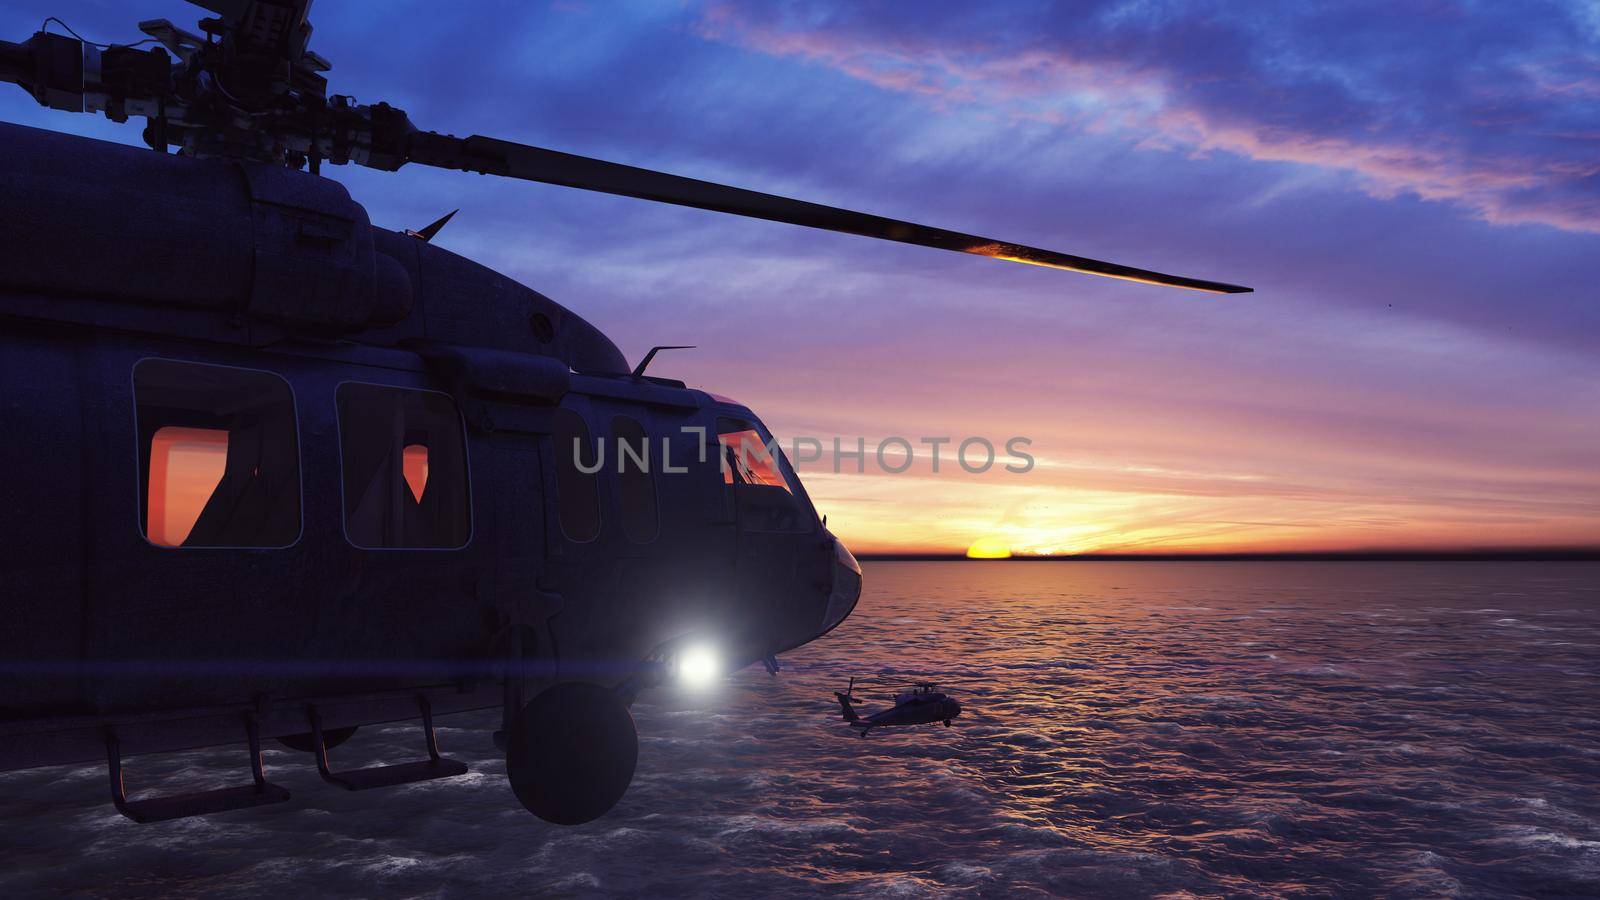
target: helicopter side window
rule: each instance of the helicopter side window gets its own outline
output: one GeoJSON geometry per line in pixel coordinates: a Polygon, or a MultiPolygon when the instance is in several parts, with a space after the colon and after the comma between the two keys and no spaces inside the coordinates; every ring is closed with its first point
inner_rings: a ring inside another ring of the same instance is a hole
{"type": "Polygon", "coordinates": [[[718,439],[722,454],[722,468],[724,483],[732,486],[736,499],[741,527],[748,530],[767,532],[807,532],[811,530],[810,518],[795,495],[787,462],[775,441],[769,443],[764,433],[749,423],[726,418],[718,418],[718,439]]]}
{"type": "Polygon", "coordinates": [[[345,382],[336,391],[342,464],[344,521],[347,538],[358,548],[456,549],[465,546],[471,536],[471,510],[463,423],[453,400],[444,393],[345,382]]]}
{"type": "Polygon", "coordinates": [[[599,470],[596,447],[584,418],[572,409],[558,408],[554,413],[552,434],[557,480],[557,503],[561,528],[568,539],[579,543],[592,541],[598,536],[601,524],[597,474],[599,470]]]}
{"type": "Polygon", "coordinates": [[[135,364],[133,372],[141,483],[141,527],[147,541],[161,547],[281,548],[295,543],[301,528],[299,453],[293,394],[284,379],[269,372],[147,358],[135,364]]]}
{"type": "Polygon", "coordinates": [[[644,427],[634,418],[619,415],[612,419],[612,431],[617,443],[618,490],[623,531],[629,542],[641,544],[653,542],[658,537],[659,527],[656,489],[651,467],[653,463],[648,454],[649,442],[644,427]]]}

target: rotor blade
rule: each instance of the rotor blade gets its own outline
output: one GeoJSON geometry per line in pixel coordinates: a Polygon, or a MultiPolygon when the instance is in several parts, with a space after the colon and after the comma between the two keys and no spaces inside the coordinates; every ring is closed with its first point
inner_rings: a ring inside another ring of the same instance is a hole
{"type": "Polygon", "coordinates": [[[410,134],[406,155],[408,161],[439,167],[487,173],[715,211],[1047,267],[1152,284],[1221,293],[1248,293],[1248,287],[1166,274],[818,204],[475,135],[463,139],[429,132],[410,134]]]}

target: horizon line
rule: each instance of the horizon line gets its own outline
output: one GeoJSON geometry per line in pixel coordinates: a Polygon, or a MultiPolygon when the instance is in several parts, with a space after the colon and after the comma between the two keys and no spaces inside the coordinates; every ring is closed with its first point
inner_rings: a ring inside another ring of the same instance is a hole
{"type": "Polygon", "coordinates": [[[1146,553],[1016,554],[1004,558],[974,559],[961,552],[925,553],[869,552],[854,554],[863,561],[1077,562],[1110,561],[1167,562],[1220,561],[1443,561],[1454,562],[1477,561],[1600,561],[1600,547],[1557,548],[1463,550],[1392,550],[1245,552],[1170,552],[1146,553]]]}

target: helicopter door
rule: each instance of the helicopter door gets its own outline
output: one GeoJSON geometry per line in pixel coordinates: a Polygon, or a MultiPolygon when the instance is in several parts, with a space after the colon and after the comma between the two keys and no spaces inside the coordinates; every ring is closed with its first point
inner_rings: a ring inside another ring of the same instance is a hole
{"type": "Polygon", "coordinates": [[[545,492],[552,502],[546,503],[545,566],[538,587],[563,597],[562,612],[549,623],[563,662],[601,658],[607,650],[601,638],[607,634],[605,609],[614,593],[615,569],[606,565],[608,536],[615,524],[605,510],[599,442],[587,399],[570,393],[552,413],[549,443],[540,448],[548,464],[544,466],[545,492]]]}
{"type": "Polygon", "coordinates": [[[95,354],[91,390],[102,393],[84,408],[108,413],[83,442],[95,463],[84,470],[95,473],[88,525],[94,550],[89,573],[91,618],[84,637],[85,655],[109,668],[90,677],[89,691],[104,710],[153,705],[204,705],[283,688],[282,675],[247,661],[292,658],[304,643],[311,616],[304,599],[317,591],[312,545],[302,538],[302,458],[297,396],[283,373],[220,363],[148,357],[129,351],[95,354]],[[134,667],[159,658],[162,674],[133,678],[118,675],[116,666],[134,667]],[[205,674],[217,659],[231,661],[225,678],[205,674]]]}
{"type": "MultiPolygon", "coordinates": [[[[419,378],[373,367],[351,366],[324,375],[306,412],[307,432],[317,434],[307,455],[337,488],[318,492],[317,504],[334,507],[316,515],[317,539],[330,562],[325,564],[316,648],[323,658],[337,658],[352,668],[367,664],[378,670],[412,660],[457,659],[482,651],[484,621],[472,612],[493,583],[484,574],[487,547],[474,539],[471,460],[465,424],[453,396],[431,389],[419,378]]],[[[394,674],[372,674],[370,684],[399,685],[417,677],[402,670],[394,674]]]]}
{"type": "Polygon", "coordinates": [[[741,602],[765,610],[763,638],[775,644],[768,651],[782,649],[776,645],[791,610],[803,608],[814,589],[804,570],[816,542],[816,521],[791,467],[768,432],[754,420],[724,416],[717,419],[718,441],[722,455],[724,484],[731,497],[738,527],[737,580],[741,602]]]}
{"type": "Polygon", "coordinates": [[[690,427],[696,412],[618,402],[611,399],[569,394],[552,414],[546,480],[553,500],[547,532],[547,565],[542,587],[565,596],[564,610],[554,623],[563,658],[610,659],[645,655],[666,638],[725,620],[737,606],[733,583],[735,535],[732,519],[725,510],[714,453],[704,453],[699,441],[709,431],[690,427]]]}

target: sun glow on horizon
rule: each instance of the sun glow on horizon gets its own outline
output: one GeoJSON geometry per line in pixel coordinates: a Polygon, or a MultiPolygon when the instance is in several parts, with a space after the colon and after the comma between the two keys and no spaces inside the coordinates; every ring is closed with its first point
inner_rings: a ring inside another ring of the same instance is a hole
{"type": "Polygon", "coordinates": [[[1001,538],[995,537],[983,537],[972,543],[967,550],[966,556],[971,559],[1006,559],[1012,556],[1010,545],[1001,538]]]}

